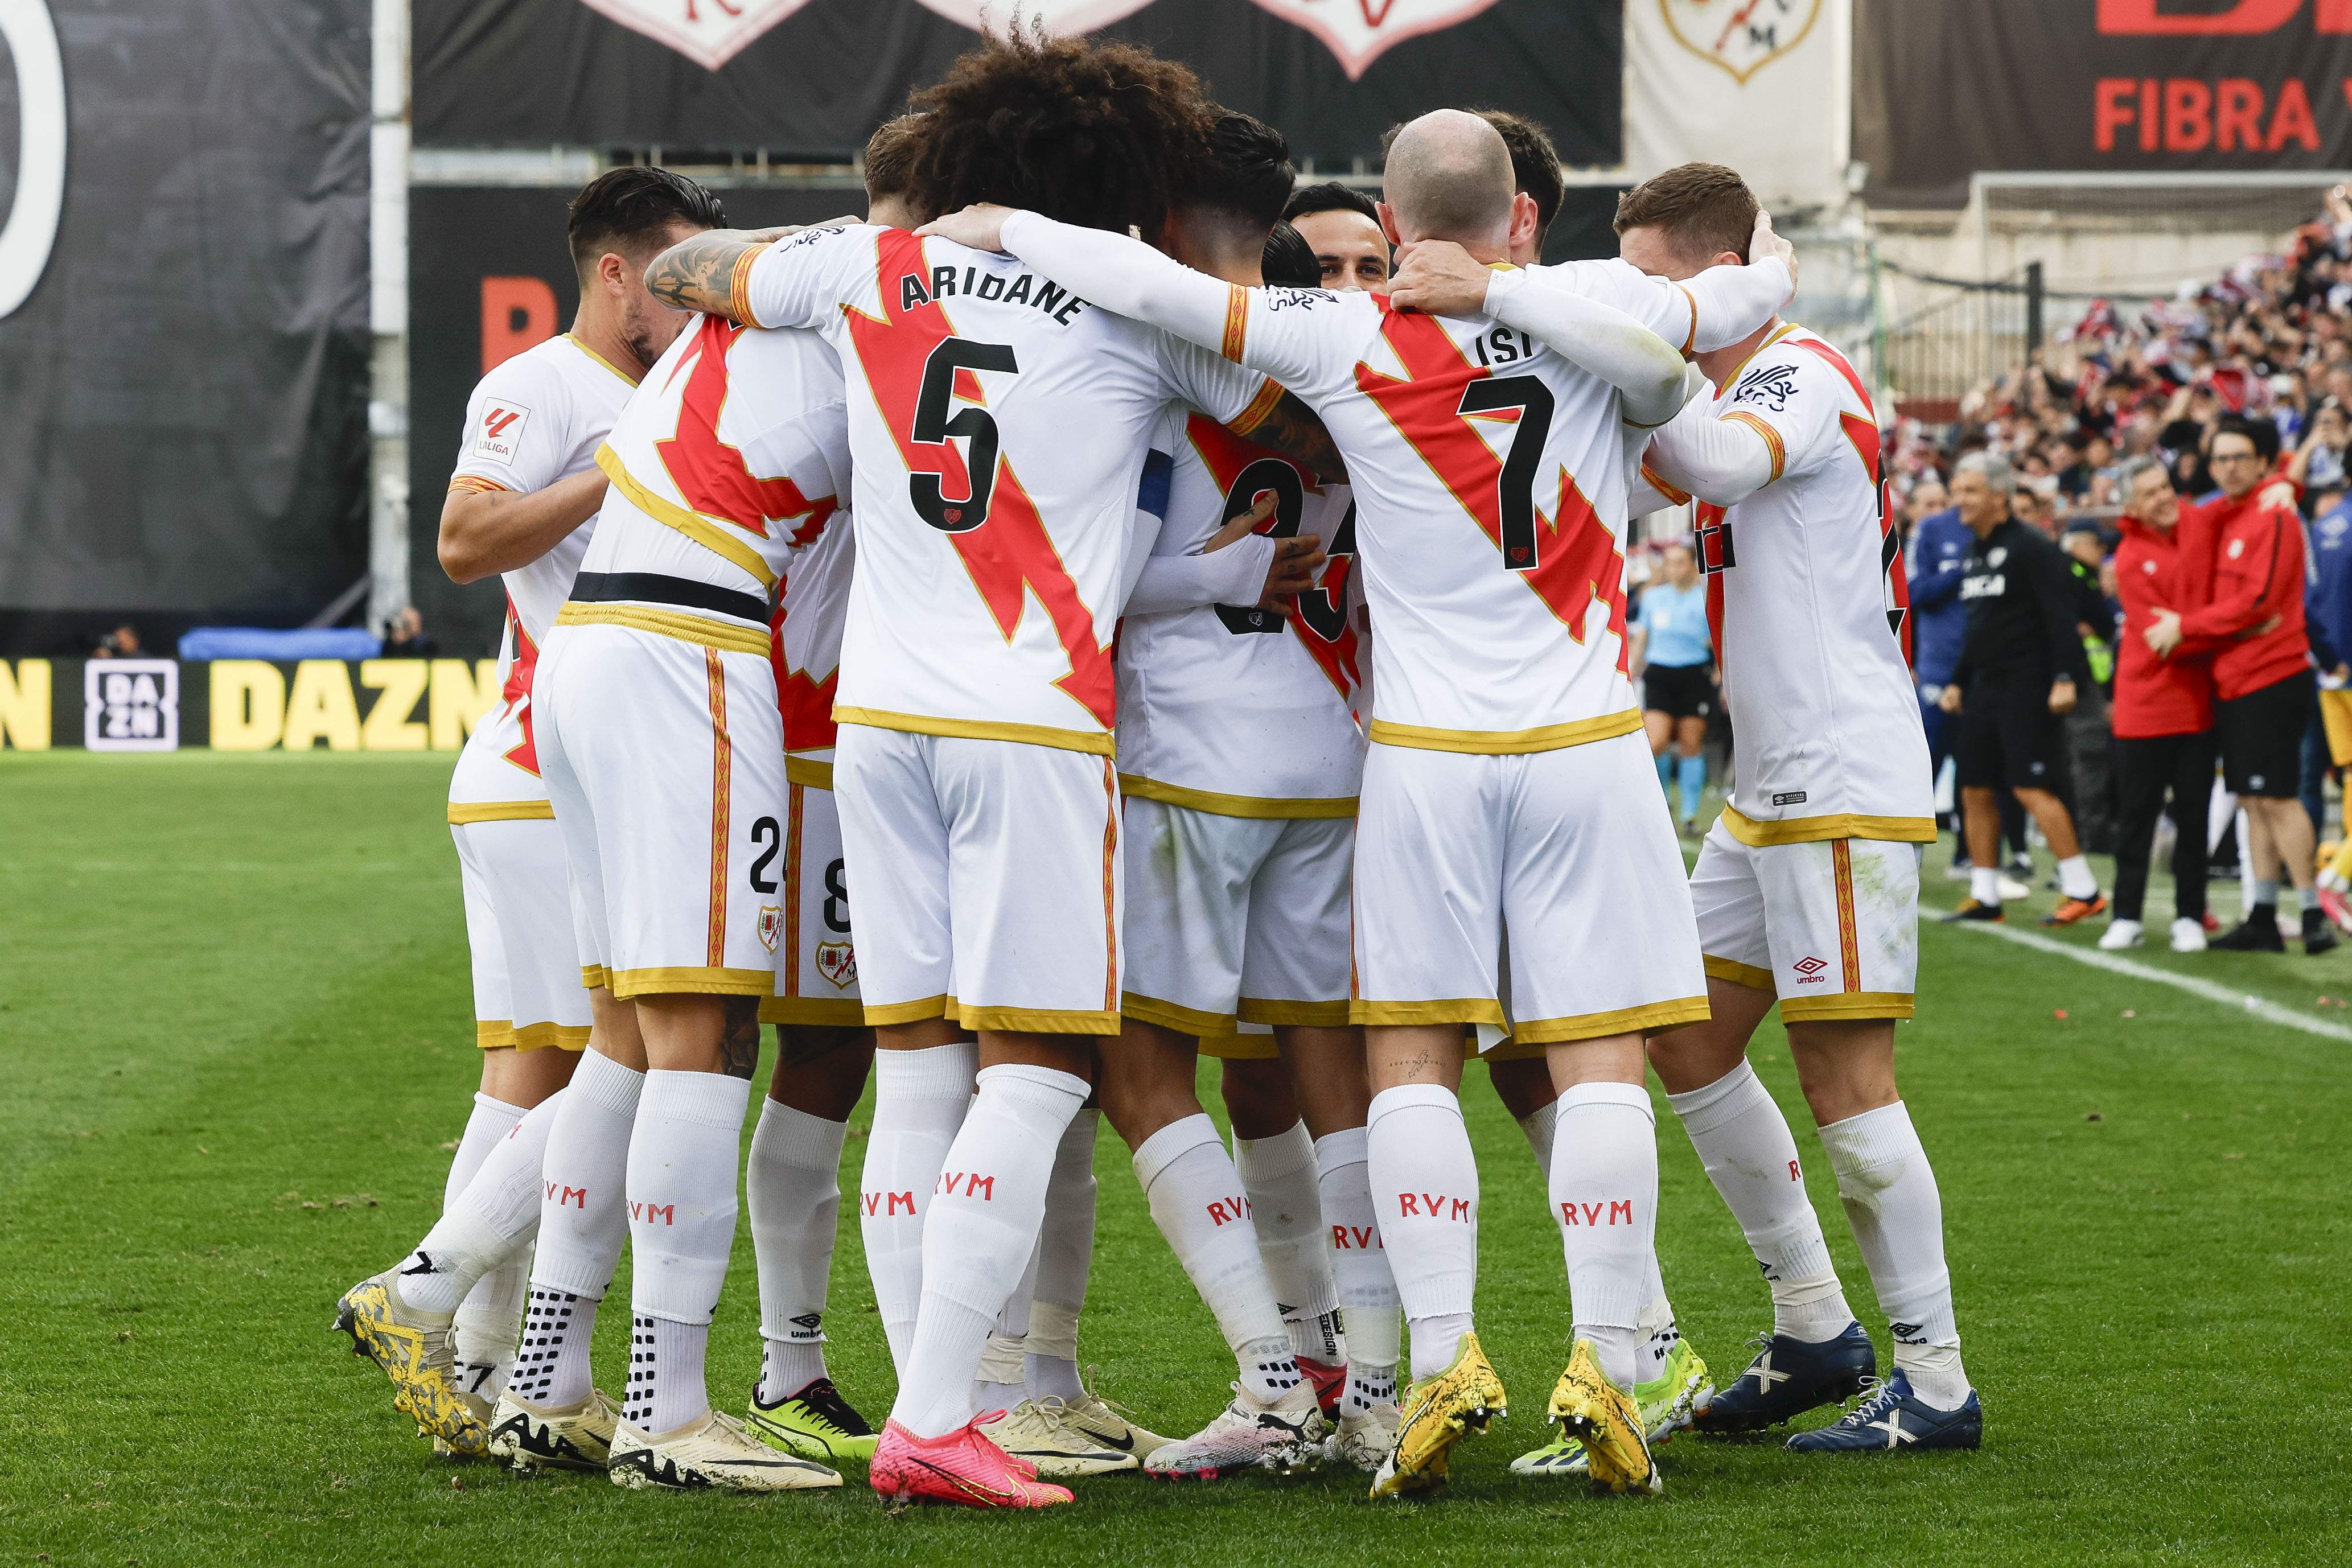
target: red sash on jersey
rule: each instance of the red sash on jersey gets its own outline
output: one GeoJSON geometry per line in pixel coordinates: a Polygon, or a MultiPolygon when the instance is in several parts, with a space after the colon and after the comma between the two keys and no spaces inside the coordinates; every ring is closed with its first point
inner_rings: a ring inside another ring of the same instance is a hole
{"type": "Polygon", "coordinates": [[[535,749],[535,734],[529,703],[540,650],[524,628],[509,595],[506,607],[507,619],[514,642],[514,657],[501,694],[501,705],[516,712],[522,737],[521,742],[503,754],[505,759],[536,778],[540,776],[535,749]]]}
{"type": "MultiPolygon", "coordinates": [[[[1344,700],[1360,685],[1357,635],[1346,614],[1346,586],[1353,563],[1352,540],[1325,540],[1328,559],[1314,591],[1291,597],[1285,621],[1344,700]]],[[[1306,490],[1319,490],[1319,481],[1312,472],[1196,413],[1188,421],[1188,436],[1233,513],[1256,505],[1258,495],[1235,496],[1233,490],[1254,463],[1277,462],[1294,472],[1306,490]]],[[[1283,537],[1280,509],[1255,528],[1256,534],[1283,537]]]]}
{"type": "Polygon", "coordinates": [[[1861,461],[1879,500],[1884,609],[1907,666],[1914,658],[1907,577],[1891,489],[1881,475],[1882,435],[1874,416],[1874,404],[1850,362],[1830,344],[1810,336],[1793,336],[1787,340],[1817,355],[1839,372],[1862,403],[1865,417],[1840,411],[1841,425],[1861,461]]]}
{"type": "MultiPolygon", "coordinates": [[[[1375,295],[1385,338],[1407,371],[1406,380],[1388,377],[1360,361],[1355,370],[1357,387],[1382,409],[1496,549],[1504,549],[1500,494],[1503,464],[1462,413],[1465,388],[1495,373],[1466,360],[1433,317],[1396,310],[1386,295],[1375,295]]],[[[1629,672],[1623,559],[1615,538],[1595,512],[1572,476],[1561,468],[1555,510],[1549,517],[1537,507],[1537,561],[1529,567],[1506,562],[1581,645],[1586,614],[1596,595],[1608,608],[1607,629],[1619,638],[1618,669],[1629,672]]]]}
{"type": "Polygon", "coordinates": [[[771,538],[767,518],[805,518],[791,538],[793,545],[805,545],[819,535],[838,505],[837,497],[824,497],[812,503],[789,478],[761,478],[751,475],[740,449],[719,439],[716,428],[729,389],[728,351],[746,329],[718,316],[705,316],[696,333],[697,341],[672,373],[690,366],[675,435],[654,443],[663,464],[690,510],[739,528],[761,538],[771,538]]]}

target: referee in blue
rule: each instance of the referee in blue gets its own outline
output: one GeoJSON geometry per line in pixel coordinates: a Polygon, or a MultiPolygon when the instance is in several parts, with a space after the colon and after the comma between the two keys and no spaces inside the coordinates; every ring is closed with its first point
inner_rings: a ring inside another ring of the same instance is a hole
{"type": "Polygon", "coordinates": [[[1664,580],[1643,591],[1633,623],[1635,669],[1644,676],[1643,719],[1663,789],[1680,797],[1678,817],[1684,835],[1695,835],[1706,772],[1703,747],[1708,722],[1718,706],[1718,685],[1704,585],[1691,547],[1678,541],[1664,551],[1664,580]]]}

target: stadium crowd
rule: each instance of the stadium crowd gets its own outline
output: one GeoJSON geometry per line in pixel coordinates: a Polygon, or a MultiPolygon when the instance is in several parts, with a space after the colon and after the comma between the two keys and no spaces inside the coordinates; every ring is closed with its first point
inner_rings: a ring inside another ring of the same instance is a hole
{"type": "MultiPolygon", "coordinates": [[[[2280,253],[2249,257],[2216,281],[2130,314],[2102,298],[2032,362],[1971,389],[1950,427],[1901,422],[1890,470],[1908,554],[1923,706],[1939,769],[1958,741],[1956,720],[1936,710],[1954,674],[1969,611],[1959,596],[1969,536],[1954,489],[1966,470],[2006,475],[2013,516],[2060,547],[2079,650],[2047,648],[2035,658],[2076,668],[2080,695],[2053,727],[2055,789],[2084,849],[2118,855],[2118,888],[2107,945],[2136,946],[2151,832],[2170,844],[2180,904],[2175,947],[2194,951],[2219,925],[2202,901],[2205,848],[2242,873],[2248,922],[2221,943],[2276,950],[2280,881],[2305,891],[2305,951],[2326,952],[2352,920],[2342,867],[2305,862],[2303,829],[2238,800],[2253,775],[2252,800],[2295,801],[2314,842],[2331,837],[2331,779],[2352,757],[2352,733],[2336,715],[2352,633],[2352,576],[2346,572],[2347,439],[2352,441],[2352,199],[2338,186],[2280,253]],[[2263,612],[2195,636],[2197,604],[2166,601],[2165,593],[2228,597],[2227,579],[2250,545],[2276,543],[2276,590],[2258,595],[2263,612]],[[2242,752],[2263,761],[2202,788],[2235,715],[2242,752]],[[2168,610],[2190,615],[2190,641],[2158,655],[2149,640],[2168,610]],[[2246,501],[2265,519],[2261,536],[2230,534],[2218,517],[2246,501]],[[2272,864],[2273,834],[2286,836],[2284,863],[2272,864]],[[2263,693],[2259,715],[2239,701],[2263,693]]],[[[1965,914],[1989,916],[2028,892],[2025,816],[2010,790],[1997,801],[2010,857],[1978,873],[1963,841],[1952,872],[1974,883],[1965,914]]],[[[2105,900],[2068,898],[2052,918],[2068,924],[2108,908],[2105,900]]]]}

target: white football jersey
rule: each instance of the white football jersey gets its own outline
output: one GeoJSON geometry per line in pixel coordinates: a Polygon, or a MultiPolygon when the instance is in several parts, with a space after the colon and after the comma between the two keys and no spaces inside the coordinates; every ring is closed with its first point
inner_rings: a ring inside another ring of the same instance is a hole
{"type": "MultiPolygon", "coordinates": [[[[572,337],[563,335],[549,339],[499,363],[485,375],[470,397],[450,491],[535,492],[594,466],[596,453],[636,384],[572,337]]],[[[533,562],[501,574],[507,600],[499,664],[499,701],[470,734],[453,777],[449,797],[453,808],[544,803],[530,715],[530,692],[540,649],[572,586],[596,526],[593,517],[533,562]]],[[[482,812],[459,812],[468,820],[481,820],[482,812]]]]}
{"type": "Polygon", "coordinates": [[[848,421],[858,539],[835,713],[842,720],[922,733],[999,737],[1108,755],[1117,703],[1112,652],[1131,516],[1150,431],[1171,403],[1187,403],[1245,428],[1279,395],[1263,378],[1135,322],[1097,309],[1012,259],[898,230],[858,226],[810,231],[751,255],[736,272],[736,314],[766,326],[821,328],[854,384],[848,421]]]}
{"type": "Polygon", "coordinates": [[[596,460],[613,481],[583,571],[658,573],[770,600],[795,552],[818,538],[845,497],[848,478],[845,391],[838,361],[815,332],[751,330],[719,316],[705,316],[660,358],[614,425],[596,460]]]}
{"type": "Polygon", "coordinates": [[[856,553],[852,514],[839,510],[821,535],[793,559],[779,608],[772,646],[789,771],[794,781],[831,787],[831,767],[837,727],[833,716],[856,553]]]}
{"type": "Polygon", "coordinates": [[[1363,739],[1349,707],[1359,683],[1359,642],[1348,611],[1354,528],[1349,486],[1319,485],[1313,474],[1195,413],[1175,411],[1151,444],[1171,458],[1169,497],[1154,554],[1197,555],[1214,533],[1271,490],[1277,508],[1260,531],[1276,537],[1315,534],[1330,557],[1317,590],[1294,601],[1286,614],[1250,606],[1201,605],[1172,612],[1128,616],[1119,630],[1118,752],[1125,793],[1224,814],[1263,818],[1351,815],[1361,776],[1363,739]]]}
{"type": "Polygon", "coordinates": [[[1675,444],[1691,422],[1721,418],[1748,423],[1772,453],[1773,480],[1728,508],[1700,503],[1696,542],[1736,747],[1726,829],[1747,845],[1852,838],[1930,841],[1935,836],[1932,775],[1916,694],[1902,642],[1907,605],[1900,557],[1882,501],[1879,422],[1859,378],[1839,350],[1804,329],[1784,325],[1711,397],[1696,400],[1659,434],[1650,460],[1657,475],[1679,483],[1675,444]]]}
{"type": "Polygon", "coordinates": [[[1482,317],[1444,318],[1391,309],[1386,296],[1289,288],[1233,289],[1226,352],[1286,386],[1319,413],[1349,465],[1357,510],[1356,543],[1374,632],[1373,741],[1480,753],[1539,751],[1640,729],[1626,668],[1622,542],[1627,462],[1619,392],[1528,335],[1482,317]]]}

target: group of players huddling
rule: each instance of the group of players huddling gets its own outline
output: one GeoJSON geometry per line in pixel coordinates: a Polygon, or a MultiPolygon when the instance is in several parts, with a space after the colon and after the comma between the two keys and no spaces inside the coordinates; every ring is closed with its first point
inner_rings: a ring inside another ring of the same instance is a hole
{"type": "Polygon", "coordinates": [[[873,138],[866,222],[775,233],[730,232],[708,191],[656,168],[603,175],[573,205],[576,327],[489,371],[475,396],[442,527],[445,567],[507,584],[507,684],[452,781],[485,1072],[438,1224],[398,1263],[344,1294],[338,1321],[444,1452],[606,1471],[621,1485],[830,1488],[856,1459],[883,1496],[1024,1508],[1070,1501],[1055,1477],[1360,1466],[1378,1499],[1440,1485],[1454,1444],[1506,1410],[1473,1323],[1480,1179],[1457,1096],[1466,1056],[1484,1051],[1546,1174],[1572,1303],[1571,1349],[1547,1407],[1558,1437],[1512,1469],[1633,1493],[1661,1490],[1652,1448],[1675,1431],[1749,1432],[1860,1396],[1840,1420],[1790,1440],[1805,1451],[1975,1447],[1981,1417],[1959,1357],[1935,1179],[1894,1082],[1893,1025],[1913,1010],[1917,848],[1935,836],[1926,745],[1896,629],[1871,401],[1834,348],[1781,319],[1795,259],[1732,171],[1689,164],[1622,199],[1620,261],[1534,266],[1562,192],[1549,141],[1516,116],[1438,110],[1395,133],[1377,206],[1334,186],[1297,193],[1282,137],[1208,100],[1190,71],[1129,45],[1018,36],[984,43],[873,138]],[[1233,1402],[1190,1437],[1149,1433],[1079,1381],[1076,1341],[1095,1231],[1095,1132],[1107,1113],[1163,1233],[1235,1355],[1233,1402]],[[1622,549],[1627,517],[1692,498],[1739,761],[1731,798],[1686,879],[1628,678],[1622,549]],[[1654,1250],[1658,1185],[1650,1066],[1762,1265],[1775,1319],[1750,1366],[1721,1390],[1675,1330],[1654,1250]],[[827,1377],[822,1329],[847,1116],[875,1080],[858,1207],[898,1392],[877,1435],[827,1377]],[[1831,1263],[1789,1125],[1745,1056],[1774,1002],[1895,1348],[1885,1380],[1831,1263]],[[743,1418],[711,1408],[703,1356],[736,1229],[739,1140],[763,1019],[781,1044],[746,1171],[765,1359],[743,1418]],[[630,1365],[617,1405],[591,1380],[589,1336],[625,1239],[633,1249],[630,1365]],[[1224,1056],[1232,1155],[1193,1094],[1198,1051],[1224,1056]]]}

